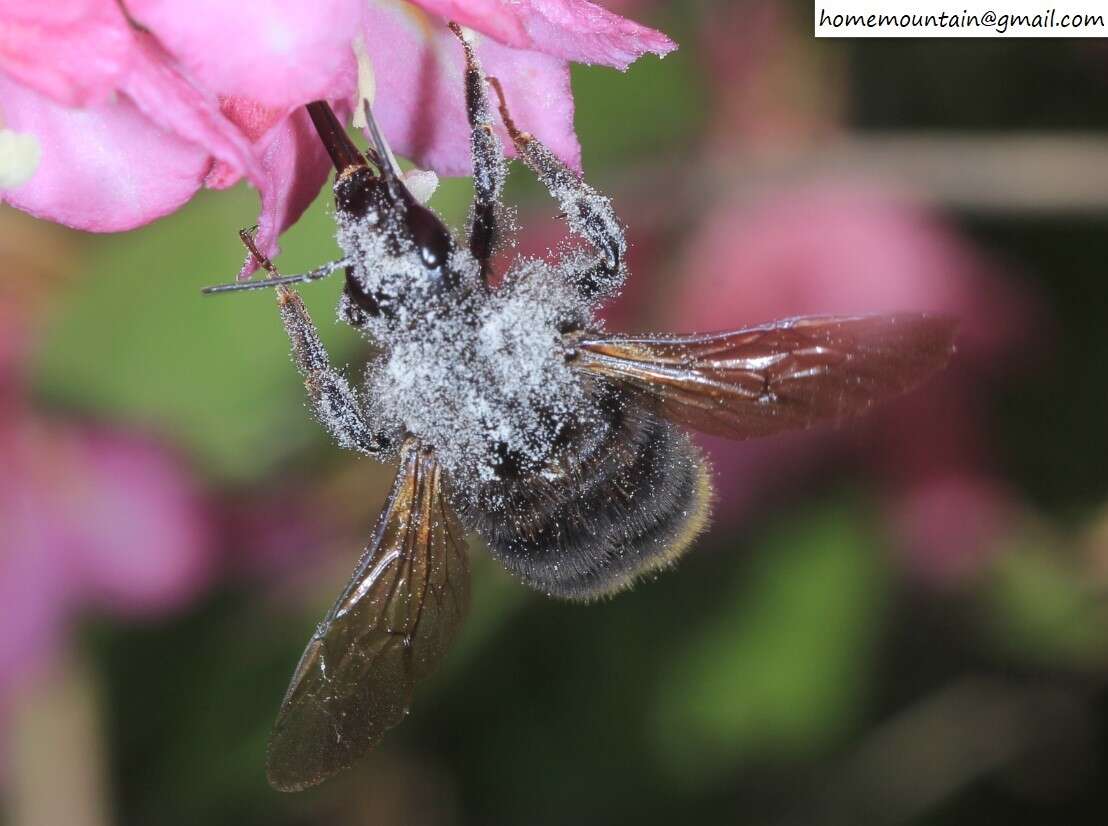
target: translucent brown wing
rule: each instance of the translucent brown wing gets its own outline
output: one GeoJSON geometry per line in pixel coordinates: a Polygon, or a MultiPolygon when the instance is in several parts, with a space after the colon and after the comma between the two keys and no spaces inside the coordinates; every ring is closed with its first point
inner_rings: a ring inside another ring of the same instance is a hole
{"type": "Polygon", "coordinates": [[[404,445],[399,472],[374,534],[348,586],[317,629],[298,664],[280,710],[269,743],[267,766],[270,783],[280,790],[297,791],[319,783],[358,760],[381,738],[385,731],[401,722],[408,711],[414,684],[433,670],[447,649],[461,623],[468,605],[468,567],[462,529],[445,501],[441,471],[433,455],[413,439],[404,445]]]}
{"type": "Polygon", "coordinates": [[[902,394],[945,365],[953,352],[954,321],[920,313],[882,316],[793,318],[754,328],[708,335],[587,338],[575,344],[577,367],[619,381],[657,397],[667,418],[705,432],[743,440],[860,414],[878,402],[902,394]]]}

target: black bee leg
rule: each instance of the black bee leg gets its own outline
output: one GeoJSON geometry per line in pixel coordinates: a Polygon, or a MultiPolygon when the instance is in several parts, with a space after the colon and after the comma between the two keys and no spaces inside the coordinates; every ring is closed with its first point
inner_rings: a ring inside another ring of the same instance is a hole
{"type": "Polygon", "coordinates": [[[498,241],[498,214],[507,166],[501,141],[494,130],[492,114],[486,93],[484,76],[472,46],[456,23],[450,23],[450,28],[462,43],[465,55],[465,87],[467,115],[471,129],[471,148],[473,161],[475,198],[471,209],[469,239],[470,251],[481,266],[482,277],[487,281],[487,272],[490,258],[498,241]]]}
{"type": "Polygon", "coordinates": [[[293,359],[304,380],[313,413],[340,446],[370,455],[380,454],[388,446],[385,438],[373,432],[363,413],[363,408],[354,390],[343,376],[331,366],[328,356],[315,327],[298,293],[281,285],[277,290],[280,317],[291,341],[293,359]]]}
{"type": "Polygon", "coordinates": [[[559,204],[572,230],[584,238],[596,249],[598,256],[573,268],[571,277],[585,298],[600,299],[610,297],[619,291],[627,275],[626,255],[627,247],[623,226],[615,214],[611,200],[586,183],[544,145],[530,134],[519,130],[509,114],[503,91],[497,79],[490,76],[488,80],[497,93],[501,117],[521,159],[535,174],[559,204]]]}

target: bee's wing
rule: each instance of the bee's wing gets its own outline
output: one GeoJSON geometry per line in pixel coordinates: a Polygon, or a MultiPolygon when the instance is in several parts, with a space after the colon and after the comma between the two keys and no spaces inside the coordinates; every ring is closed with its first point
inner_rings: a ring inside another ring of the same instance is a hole
{"type": "Polygon", "coordinates": [[[740,439],[766,435],[859,414],[875,404],[910,389],[946,364],[954,350],[953,339],[955,321],[922,313],[852,317],[814,317],[789,319],[760,327],[707,335],[590,338],[576,343],[577,367],[618,381],[658,398],[664,416],[704,432],[740,439]]]}
{"type": "Polygon", "coordinates": [[[355,762],[407,714],[414,684],[437,665],[460,626],[468,604],[468,570],[463,531],[446,502],[440,468],[433,455],[413,439],[405,444],[397,477],[372,539],[347,587],[314,633],[295,671],[269,740],[267,770],[270,783],[279,790],[294,791],[313,786],[355,762]]]}

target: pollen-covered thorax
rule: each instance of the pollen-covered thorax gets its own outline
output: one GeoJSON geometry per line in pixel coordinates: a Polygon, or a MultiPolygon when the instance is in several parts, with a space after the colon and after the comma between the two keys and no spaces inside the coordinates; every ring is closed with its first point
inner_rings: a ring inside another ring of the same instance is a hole
{"type": "Polygon", "coordinates": [[[561,431],[583,414],[586,399],[578,377],[566,362],[562,342],[562,330],[579,322],[580,310],[568,290],[560,289],[543,262],[526,262],[510,273],[504,286],[493,293],[480,289],[458,296],[455,302],[431,301],[422,311],[414,304],[403,309],[411,325],[393,326],[377,340],[385,351],[370,369],[365,394],[380,424],[412,433],[434,448],[440,461],[457,481],[481,484],[516,472],[548,472],[561,431]]]}

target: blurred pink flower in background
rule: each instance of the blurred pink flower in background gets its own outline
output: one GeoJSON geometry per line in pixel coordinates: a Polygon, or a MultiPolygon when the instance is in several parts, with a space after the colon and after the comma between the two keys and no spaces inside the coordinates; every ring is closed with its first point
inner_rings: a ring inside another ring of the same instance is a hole
{"type": "Polygon", "coordinates": [[[773,192],[750,202],[715,206],[689,241],[679,269],[687,275],[673,311],[676,316],[702,330],[805,314],[843,314],[905,310],[931,311],[973,320],[959,334],[961,358],[992,363],[1018,337],[1029,307],[1008,280],[998,277],[989,261],[931,210],[909,197],[872,184],[828,181],[773,192]]]}
{"type": "Polygon", "coordinates": [[[57,272],[67,261],[46,225],[16,226],[9,215],[0,236],[8,268],[0,285],[0,454],[4,459],[0,482],[0,643],[0,715],[16,689],[55,660],[75,619],[87,612],[129,619],[154,618],[183,607],[211,582],[215,569],[213,530],[208,509],[184,463],[170,449],[149,438],[100,426],[65,421],[45,416],[34,407],[25,373],[26,357],[34,348],[31,332],[57,272]]]}
{"type": "Polygon", "coordinates": [[[0,686],[51,657],[72,619],[85,610],[127,618],[160,616],[183,606],[210,582],[213,564],[210,528],[202,501],[177,459],[156,442],[103,429],[64,424],[8,409],[0,423],[0,448],[6,458],[5,472],[0,478],[0,521],[3,531],[0,571],[0,615],[6,632],[0,638],[0,686]]]}
{"type": "Polygon", "coordinates": [[[156,442],[111,430],[44,420],[9,398],[0,402],[0,452],[6,459],[0,479],[0,622],[5,630],[0,637],[0,738],[4,738],[5,719],[17,697],[34,687],[68,648],[68,635],[79,618],[90,613],[134,621],[161,617],[184,607],[211,583],[216,565],[208,513],[189,476],[175,456],[156,442]]]}
{"type": "Polygon", "coordinates": [[[983,375],[1004,373],[1011,365],[1034,310],[1027,297],[997,276],[991,263],[929,210],[907,198],[870,186],[830,182],[777,192],[749,203],[719,206],[691,238],[677,268],[685,277],[668,303],[670,324],[676,330],[710,331],[757,324],[796,315],[851,314],[903,311],[931,311],[960,318],[959,351],[950,369],[904,399],[884,407],[857,424],[748,443],[707,440],[720,476],[721,520],[737,519],[769,491],[777,490],[846,448],[885,481],[881,495],[888,501],[905,546],[917,553],[916,569],[941,579],[947,571],[970,569],[964,558],[972,547],[980,552],[1009,524],[1006,517],[1019,509],[992,475],[980,385],[983,375]]]}
{"type": "Polygon", "coordinates": [[[259,245],[269,255],[277,253],[276,237],[299,217],[324,182],[330,165],[301,107],[316,98],[333,101],[341,113],[351,111],[359,78],[356,50],[365,54],[360,78],[376,89],[376,111],[395,150],[443,174],[466,174],[471,167],[461,79],[461,50],[444,25],[447,16],[486,35],[477,45],[487,70],[501,79],[518,121],[574,166],[579,164],[567,60],[624,67],[647,51],[663,55],[675,47],[667,37],[581,0],[531,0],[509,3],[498,0],[343,0],[323,5],[305,0],[203,0],[75,0],[29,5],[18,0],[0,0],[0,134],[20,151],[3,171],[4,200],[37,216],[91,231],[120,231],[144,224],[179,208],[204,185],[221,188],[245,178],[261,193],[259,245]]]}
{"type": "Polygon", "coordinates": [[[1001,550],[998,545],[1021,519],[1021,511],[1016,494],[996,478],[970,472],[954,472],[948,476],[929,478],[905,491],[891,502],[888,515],[892,529],[900,540],[904,563],[910,570],[929,582],[946,584],[973,574],[984,552],[1001,550]]]}

